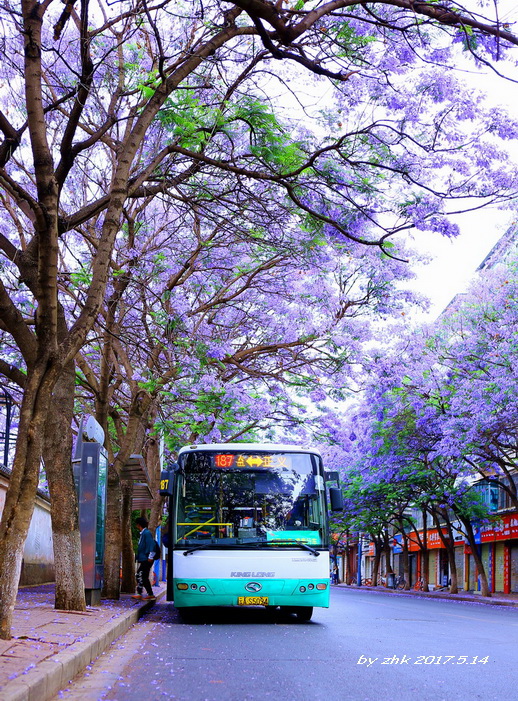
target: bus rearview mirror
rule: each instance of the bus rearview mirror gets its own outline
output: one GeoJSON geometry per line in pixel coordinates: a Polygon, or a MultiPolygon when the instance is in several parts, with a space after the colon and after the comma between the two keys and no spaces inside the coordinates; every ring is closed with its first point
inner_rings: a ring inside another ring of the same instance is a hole
{"type": "Polygon", "coordinates": [[[332,512],[343,511],[344,507],[343,495],[341,489],[334,487],[329,488],[330,507],[332,512]]]}

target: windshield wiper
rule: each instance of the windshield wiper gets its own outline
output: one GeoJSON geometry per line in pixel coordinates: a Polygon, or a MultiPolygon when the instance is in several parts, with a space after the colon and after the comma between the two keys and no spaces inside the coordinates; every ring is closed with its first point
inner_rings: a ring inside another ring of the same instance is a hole
{"type": "Polygon", "coordinates": [[[213,547],[214,544],[210,543],[204,543],[206,544],[201,544],[190,548],[184,551],[183,554],[185,556],[199,550],[213,547]]]}
{"type": "Polygon", "coordinates": [[[266,540],[249,543],[243,543],[228,545],[229,544],[205,543],[191,547],[183,551],[183,555],[186,556],[199,550],[212,548],[229,549],[254,549],[272,545],[284,545],[297,547],[309,551],[317,558],[321,553],[308,545],[299,541],[295,541],[287,539],[277,539],[275,540],[266,540]]]}
{"type": "Polygon", "coordinates": [[[277,539],[275,540],[269,540],[264,544],[270,545],[268,544],[297,546],[310,552],[317,558],[320,554],[317,550],[302,542],[298,541],[294,541],[287,539],[277,539]]]}
{"type": "Polygon", "coordinates": [[[205,543],[191,547],[182,552],[184,556],[185,556],[202,549],[214,548],[227,549],[253,549],[264,544],[264,542],[257,542],[242,544],[236,544],[205,543]]]}

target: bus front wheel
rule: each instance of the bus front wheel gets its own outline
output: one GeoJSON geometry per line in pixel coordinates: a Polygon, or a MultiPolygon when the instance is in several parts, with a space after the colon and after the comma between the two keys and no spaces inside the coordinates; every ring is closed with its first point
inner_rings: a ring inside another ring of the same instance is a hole
{"type": "Polygon", "coordinates": [[[299,621],[304,622],[310,621],[313,613],[313,607],[296,607],[295,612],[299,621]]]}
{"type": "Polygon", "coordinates": [[[198,607],[181,607],[177,609],[179,617],[182,623],[194,623],[198,621],[200,616],[200,612],[198,607]]]}

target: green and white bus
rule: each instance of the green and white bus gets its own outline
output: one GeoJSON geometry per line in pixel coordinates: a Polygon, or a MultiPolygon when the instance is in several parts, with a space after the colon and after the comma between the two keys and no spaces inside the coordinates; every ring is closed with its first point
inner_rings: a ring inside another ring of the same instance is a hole
{"type": "MultiPolygon", "coordinates": [[[[300,620],[310,620],[314,607],[329,607],[329,547],[326,478],[337,473],[326,474],[318,451],[288,445],[229,443],[183,447],[173,470],[162,474],[161,493],[169,496],[168,597],[184,615],[196,607],[221,606],[263,606],[294,612],[300,620]]],[[[330,491],[332,510],[341,510],[341,492],[333,486],[330,491]]]]}

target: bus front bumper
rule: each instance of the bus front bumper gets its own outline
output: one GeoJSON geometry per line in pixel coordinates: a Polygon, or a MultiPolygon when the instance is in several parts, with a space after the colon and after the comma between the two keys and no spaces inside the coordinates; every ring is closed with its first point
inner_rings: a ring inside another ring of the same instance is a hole
{"type": "Polygon", "coordinates": [[[329,607],[329,580],[312,579],[308,580],[274,580],[262,581],[214,579],[199,580],[195,579],[174,579],[173,583],[174,591],[174,604],[176,608],[211,606],[230,606],[305,607],[329,607]]]}

